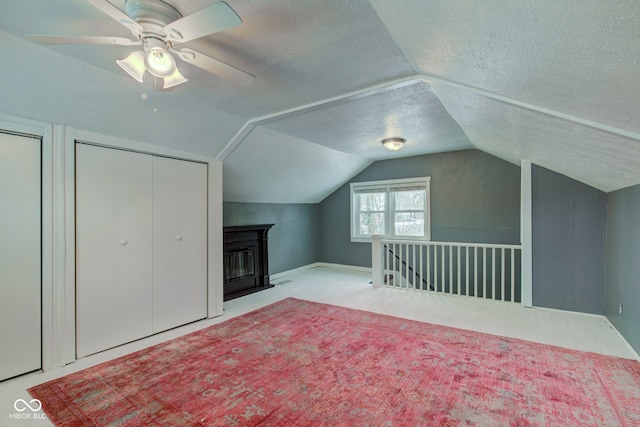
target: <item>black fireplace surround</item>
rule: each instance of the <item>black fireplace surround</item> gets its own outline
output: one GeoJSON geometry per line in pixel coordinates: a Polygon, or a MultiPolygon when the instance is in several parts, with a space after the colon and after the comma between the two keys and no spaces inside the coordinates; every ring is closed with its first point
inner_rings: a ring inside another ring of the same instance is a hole
{"type": "Polygon", "coordinates": [[[224,255],[224,301],[230,300],[248,294],[272,287],[269,280],[268,257],[268,232],[275,224],[259,224],[255,225],[227,226],[223,227],[224,235],[223,243],[224,255]]]}

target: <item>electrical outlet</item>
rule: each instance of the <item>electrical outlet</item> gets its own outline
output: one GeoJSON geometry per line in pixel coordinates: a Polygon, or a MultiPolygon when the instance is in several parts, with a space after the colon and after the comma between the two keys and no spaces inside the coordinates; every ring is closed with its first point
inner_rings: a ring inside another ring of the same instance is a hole
{"type": "Polygon", "coordinates": [[[623,313],[623,304],[619,304],[619,314],[622,315],[623,313]]]}

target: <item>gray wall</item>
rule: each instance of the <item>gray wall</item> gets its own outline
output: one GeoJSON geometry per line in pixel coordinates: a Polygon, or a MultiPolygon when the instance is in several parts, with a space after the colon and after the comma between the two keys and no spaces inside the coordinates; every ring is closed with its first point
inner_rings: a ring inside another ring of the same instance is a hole
{"type": "Polygon", "coordinates": [[[606,282],[605,315],[636,351],[640,354],[640,207],[640,185],[607,194],[608,211],[606,282]],[[619,304],[623,304],[623,315],[618,314],[619,304]]]}
{"type": "Polygon", "coordinates": [[[223,222],[224,226],[231,225],[264,224],[271,223],[276,225],[269,231],[269,271],[271,275],[317,262],[318,223],[317,205],[307,204],[274,204],[252,203],[240,203],[224,202],[223,207],[223,222]]]}
{"type": "MultiPolygon", "coordinates": [[[[460,151],[380,161],[374,163],[351,180],[355,182],[427,176],[431,177],[432,240],[440,241],[520,244],[520,171],[519,167],[478,150],[460,151]]],[[[351,243],[350,238],[350,188],[347,182],[319,204],[319,227],[322,231],[319,247],[319,261],[323,262],[371,267],[371,248],[369,243],[351,243]]]]}
{"type": "Polygon", "coordinates": [[[603,314],[604,304],[606,246],[606,194],[582,183],[538,166],[532,164],[532,222],[533,244],[533,281],[532,285],[534,306],[544,307],[597,314],[603,314]]]}

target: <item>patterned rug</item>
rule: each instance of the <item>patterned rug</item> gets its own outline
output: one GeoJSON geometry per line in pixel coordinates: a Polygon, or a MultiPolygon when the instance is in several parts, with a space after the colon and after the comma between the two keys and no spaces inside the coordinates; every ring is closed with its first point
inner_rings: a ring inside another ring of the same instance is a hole
{"type": "Polygon", "coordinates": [[[242,316],[32,388],[28,392],[41,401],[49,419],[60,426],[139,426],[144,425],[183,426],[486,426],[640,426],[640,362],[599,355],[386,316],[373,313],[290,298],[242,316]]]}

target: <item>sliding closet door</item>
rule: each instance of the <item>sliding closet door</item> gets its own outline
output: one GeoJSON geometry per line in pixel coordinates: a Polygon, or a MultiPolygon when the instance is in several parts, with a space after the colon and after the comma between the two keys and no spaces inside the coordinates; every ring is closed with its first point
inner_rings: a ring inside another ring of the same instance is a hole
{"type": "Polygon", "coordinates": [[[0,133],[0,319],[0,380],[8,378],[41,368],[41,157],[41,141],[37,139],[0,133]]]}
{"type": "Polygon", "coordinates": [[[154,177],[153,192],[154,257],[153,262],[153,330],[157,332],[207,317],[207,168],[205,164],[158,157],[154,157],[153,170],[154,177]]]}
{"type": "Polygon", "coordinates": [[[76,255],[77,355],[80,357],[113,347],[152,334],[152,157],[148,155],[76,143],[76,255]]]}

